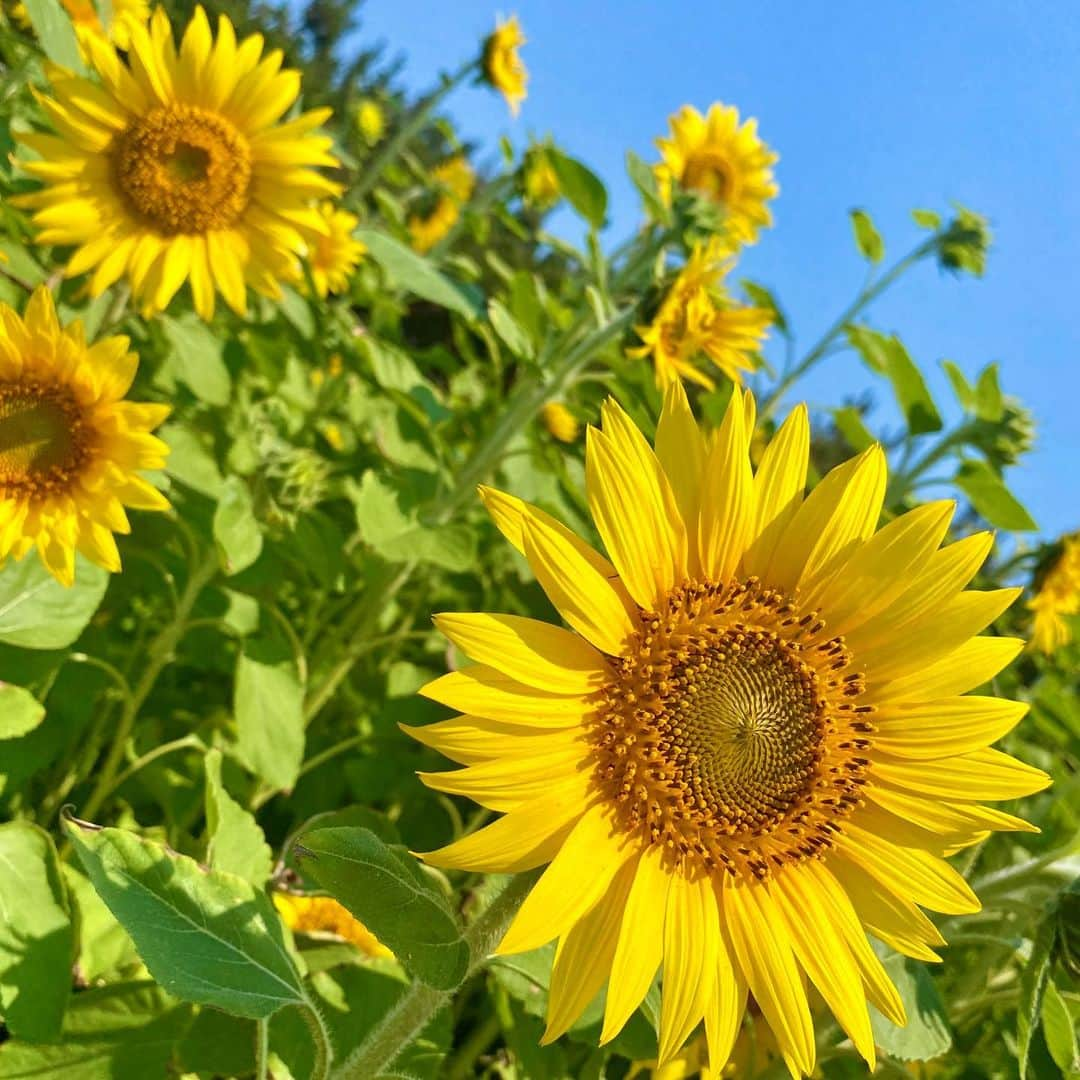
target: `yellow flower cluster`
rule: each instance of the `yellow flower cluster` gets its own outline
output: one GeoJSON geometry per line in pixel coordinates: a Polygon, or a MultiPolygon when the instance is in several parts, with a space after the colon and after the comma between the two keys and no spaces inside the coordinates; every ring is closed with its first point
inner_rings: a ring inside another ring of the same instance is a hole
{"type": "Polygon", "coordinates": [[[426,253],[447,236],[459,220],[462,206],[470,199],[475,186],[475,175],[467,159],[462,155],[456,155],[432,169],[432,178],[437,186],[437,192],[433,206],[429,211],[409,216],[408,227],[412,245],[417,252],[426,253]]]}
{"type": "Polygon", "coordinates": [[[1072,630],[1064,617],[1080,614],[1080,533],[1064,538],[1060,555],[1045,575],[1033,599],[1027,605],[1033,612],[1032,639],[1034,646],[1049,655],[1072,641],[1072,630]]]}
{"type": "Polygon", "coordinates": [[[374,936],[368,929],[337,901],[327,896],[302,895],[278,891],[273,894],[273,901],[286,926],[295,933],[332,935],[354,945],[370,958],[390,958],[394,954],[374,936]]]}

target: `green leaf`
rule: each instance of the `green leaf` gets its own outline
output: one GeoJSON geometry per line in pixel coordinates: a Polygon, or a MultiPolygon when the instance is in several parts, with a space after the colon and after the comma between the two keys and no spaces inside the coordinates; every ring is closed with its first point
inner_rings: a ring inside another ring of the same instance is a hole
{"type": "Polygon", "coordinates": [[[1078,1051],[1077,1034],[1068,1005],[1053,982],[1047,982],[1042,1004],[1041,1014],[1044,1037],[1050,1054],[1054,1061],[1066,1076],[1072,1076],[1080,1072],[1080,1051],[1078,1051]]]}
{"type": "Polygon", "coordinates": [[[931,231],[937,231],[941,226],[941,216],[936,212],[931,210],[918,208],[911,211],[911,215],[915,223],[921,228],[931,231]]]}
{"type": "Polygon", "coordinates": [[[950,381],[953,390],[959,404],[965,411],[972,412],[975,408],[975,391],[959,367],[952,361],[943,358],[941,365],[950,381]]]}
{"type": "Polygon", "coordinates": [[[999,382],[998,364],[994,363],[988,365],[980,374],[976,384],[974,404],[975,413],[981,419],[990,423],[998,423],[1004,416],[1004,404],[999,382]]]}
{"type": "Polygon", "coordinates": [[[161,990],[145,981],[90,989],[73,996],[65,1018],[62,1040],[53,1044],[34,1044],[13,1040],[0,1048],[0,1080],[146,1080],[170,1075],[173,1050],[191,1022],[192,1008],[170,1000],[161,990]]]}
{"type": "Polygon", "coordinates": [[[247,484],[240,477],[230,476],[224,483],[213,518],[213,533],[223,568],[229,576],[240,572],[254,563],[262,552],[263,538],[260,526],[254,514],[252,498],[247,484]]]}
{"type": "Polygon", "coordinates": [[[297,676],[293,657],[276,641],[266,638],[248,638],[238,658],[235,677],[234,708],[238,732],[237,754],[248,768],[277,789],[290,790],[296,782],[303,759],[304,745],[303,689],[297,676]]]}
{"type": "Polygon", "coordinates": [[[77,640],[100,605],[109,582],[110,573],[78,556],[76,560],[75,581],[71,587],[62,586],[43,566],[33,551],[20,562],[8,562],[0,575],[0,642],[29,649],[63,649],[77,640]]]}
{"type": "Polygon", "coordinates": [[[222,754],[216,747],[207,753],[204,761],[206,778],[205,801],[208,841],[206,859],[211,868],[230,872],[244,878],[257,887],[262,886],[270,876],[273,864],[272,852],[254,816],[233,799],[224,788],[222,780],[222,754]]]}
{"type": "Polygon", "coordinates": [[[293,289],[283,285],[279,304],[285,316],[303,338],[309,341],[314,338],[316,331],[316,324],[309,301],[293,289]]]}
{"type": "Polygon", "coordinates": [[[442,893],[403,846],[388,846],[374,834],[363,828],[337,827],[313,830],[302,835],[294,850],[306,874],[329,892],[396,954],[397,958],[411,975],[435,988],[448,991],[457,987],[465,977],[469,961],[469,949],[442,893]]]}
{"type": "Polygon", "coordinates": [[[741,285],[754,306],[768,311],[771,315],[773,324],[781,334],[787,335],[789,329],[789,324],[785,314],[771,290],[760,284],[743,278],[741,285]]]}
{"type": "Polygon", "coordinates": [[[1057,906],[1052,906],[1043,916],[1034,932],[1031,952],[1021,976],[1019,1000],[1017,1008],[1017,1057],[1020,1080],[1025,1080],[1032,1052],[1032,1041],[1042,1015],[1043,1001],[1049,981],[1052,966],[1057,927],[1057,906]]]}
{"type": "Polygon", "coordinates": [[[946,1053],[952,1045],[952,1033],[945,1008],[934,982],[924,964],[894,953],[883,961],[884,966],[903,1002],[907,1016],[906,1027],[899,1027],[887,1019],[871,1006],[870,1013],[876,1043],[888,1054],[902,1061],[927,1061],[946,1053]]]}
{"type": "Polygon", "coordinates": [[[25,688],[0,681],[0,740],[17,738],[36,728],[45,716],[44,706],[25,688]]]}
{"type": "Polygon", "coordinates": [[[195,314],[188,314],[175,318],[161,314],[160,321],[172,350],[163,369],[174,379],[185,384],[204,403],[223,407],[229,402],[231,394],[230,375],[223,359],[224,345],[221,337],[215,333],[195,314]]]}
{"type": "Polygon", "coordinates": [[[878,263],[883,259],[885,251],[884,243],[869,214],[861,209],[852,209],[850,215],[857,246],[861,254],[871,262],[878,263]]]}
{"type": "Polygon", "coordinates": [[[430,261],[414,252],[383,232],[369,228],[358,228],[354,234],[367,248],[369,254],[383,269],[393,284],[441,306],[456,312],[471,320],[480,316],[480,307],[465,288],[436,269],[430,261]]]}
{"type": "Polygon", "coordinates": [[[1033,531],[1039,528],[1025,508],[1009,490],[1003,480],[986,462],[979,460],[962,461],[953,481],[964,491],[975,510],[990,524],[1012,531],[1033,531]]]}
{"type": "Polygon", "coordinates": [[[866,427],[859,409],[851,405],[838,408],[832,411],[834,421],[837,428],[852,449],[858,452],[862,451],[873,445],[877,440],[866,427]]]}
{"type": "MultiPolygon", "coordinates": [[[[68,1000],[75,943],[68,899],[60,874],[57,856],[51,837],[37,826],[22,821],[0,825],[0,1012],[13,1035],[34,1041],[49,1041],[58,1038],[68,1000]]],[[[0,1051],[0,1058],[6,1057],[6,1048],[0,1051]]]]}
{"type": "Polygon", "coordinates": [[[592,171],[579,161],[554,148],[550,148],[547,155],[558,178],[561,190],[574,208],[592,227],[598,229],[604,225],[607,209],[607,192],[602,182],[592,171]]]}
{"type": "Polygon", "coordinates": [[[214,457],[197,434],[192,429],[178,423],[164,425],[156,434],[166,442],[170,449],[166,467],[166,472],[192,489],[216,500],[223,489],[223,479],[214,457]]]}
{"type": "Polygon", "coordinates": [[[632,151],[626,153],[626,163],[628,175],[641,196],[648,215],[658,221],[666,221],[671,215],[661,199],[654,169],[632,151]]]}
{"type": "Polygon", "coordinates": [[[131,936],[148,971],[163,988],[181,999],[214,1006],[243,1017],[266,1018],[285,1005],[300,1005],[306,1001],[301,980],[283,936],[281,924],[268,897],[241,877],[220,871],[202,869],[193,859],[173,853],[120,829],[86,827],[67,820],[64,826],[96,890],[131,936]]]}
{"type": "Polygon", "coordinates": [[[885,335],[866,326],[849,326],[848,331],[849,340],[872,370],[884,375],[889,379],[898,405],[905,418],[911,434],[922,434],[941,430],[943,423],[921,372],[898,337],[885,335]]]}
{"type": "Polygon", "coordinates": [[[131,939],[96,892],[88,878],[81,870],[65,862],[61,868],[70,895],[78,929],[79,946],[77,959],[80,973],[91,985],[106,976],[114,976],[140,964],[131,939]]]}
{"type": "Polygon", "coordinates": [[[72,23],[57,0],[26,0],[25,7],[42,48],[50,60],[79,74],[85,73],[76,35],[72,23]]]}
{"type": "Polygon", "coordinates": [[[526,331],[503,304],[495,298],[488,303],[488,316],[496,333],[513,355],[525,359],[532,359],[535,352],[533,345],[526,331]]]}

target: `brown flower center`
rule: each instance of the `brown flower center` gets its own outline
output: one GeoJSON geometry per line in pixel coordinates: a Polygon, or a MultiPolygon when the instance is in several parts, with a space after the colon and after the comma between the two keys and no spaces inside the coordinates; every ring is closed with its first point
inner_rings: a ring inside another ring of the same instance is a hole
{"type": "Polygon", "coordinates": [[[689,583],[674,590],[661,612],[643,612],[634,648],[616,662],[617,674],[601,694],[602,703],[590,734],[595,752],[594,781],[614,806],[620,826],[710,870],[722,865],[733,873],[765,877],[773,867],[815,855],[829,846],[842,818],[858,805],[868,759],[871,707],[857,703],[864,684],[840,638],[826,638],[824,622],[814,613],[801,613],[792,601],[752,580],[726,585],[689,583]]]}
{"type": "Polygon", "coordinates": [[[244,137],[223,117],[191,105],[173,105],[154,109],[117,137],[112,150],[112,165],[115,184],[134,213],[164,235],[199,234],[231,227],[248,206],[252,174],[251,151],[244,137]]]}
{"type": "Polygon", "coordinates": [[[0,383],[0,498],[42,498],[66,491],[85,464],[90,452],[92,435],[82,409],[66,387],[27,380],[0,383]]]}
{"type": "Polygon", "coordinates": [[[724,156],[713,150],[706,149],[691,155],[686,162],[681,180],[684,187],[698,193],[715,202],[721,203],[730,201],[733,195],[735,183],[733,172],[729,163],[724,156]]]}

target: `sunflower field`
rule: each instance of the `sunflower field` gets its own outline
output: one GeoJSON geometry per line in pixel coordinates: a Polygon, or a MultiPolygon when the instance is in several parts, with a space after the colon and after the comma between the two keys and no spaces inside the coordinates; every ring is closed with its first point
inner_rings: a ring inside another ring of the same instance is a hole
{"type": "Polygon", "coordinates": [[[1045,539],[1009,484],[1036,431],[1007,358],[972,375],[944,361],[952,397],[940,401],[899,335],[875,323],[875,300],[933,266],[977,291],[993,242],[986,218],[962,206],[913,209],[908,237],[883,237],[866,211],[851,211],[850,258],[866,281],[816,342],[787,319],[781,297],[740,273],[740,254],[772,230],[779,154],[734,103],[678,104],[652,150],[625,157],[641,216],[630,236],[611,240],[605,181],[551,138],[483,158],[448,118],[446,103],[461,85],[484,84],[515,113],[528,103],[526,26],[509,16],[419,97],[378,50],[339,49],[356,13],[343,1],[226,0],[212,11],[183,0],[3,0],[0,36],[0,1080],[375,1080],[380,1077],[527,1080],[902,1076],[999,1080],[1080,1078],[1080,645],[1080,535],[1045,539]],[[803,378],[843,350],[861,357],[871,395],[836,384],[832,401],[804,405],[803,378]],[[586,238],[580,245],[546,224],[556,210],[586,238]]]}

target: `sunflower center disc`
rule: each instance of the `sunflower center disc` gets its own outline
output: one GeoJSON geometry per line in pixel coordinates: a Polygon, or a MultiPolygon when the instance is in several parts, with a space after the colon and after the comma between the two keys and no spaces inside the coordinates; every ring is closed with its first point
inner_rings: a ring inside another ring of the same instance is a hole
{"type": "Polygon", "coordinates": [[[115,183],[131,208],[164,235],[199,234],[229,228],[243,213],[249,202],[252,170],[250,149],[244,137],[224,118],[194,106],[176,105],[155,108],[116,138],[111,156],[115,183]]]}
{"type": "Polygon", "coordinates": [[[729,200],[733,186],[733,178],[727,162],[719,154],[706,150],[691,156],[686,163],[682,180],[684,187],[697,192],[714,201],[720,202],[729,200]]]}
{"type": "Polygon", "coordinates": [[[28,382],[0,383],[0,493],[33,495],[63,488],[82,464],[86,451],[86,432],[80,408],[66,389],[28,382]]]}

